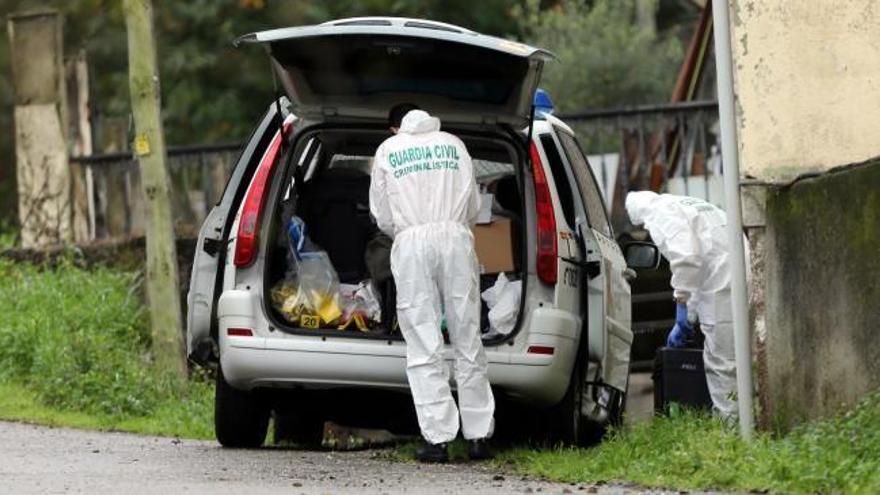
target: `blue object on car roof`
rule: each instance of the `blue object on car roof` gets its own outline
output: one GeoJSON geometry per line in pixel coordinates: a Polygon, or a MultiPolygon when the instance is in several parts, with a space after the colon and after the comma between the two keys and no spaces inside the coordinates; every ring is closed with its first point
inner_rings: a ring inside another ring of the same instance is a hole
{"type": "Polygon", "coordinates": [[[542,114],[552,114],[554,110],[554,105],[548,93],[541,88],[537,88],[534,95],[533,103],[535,110],[536,117],[542,117],[542,114]]]}

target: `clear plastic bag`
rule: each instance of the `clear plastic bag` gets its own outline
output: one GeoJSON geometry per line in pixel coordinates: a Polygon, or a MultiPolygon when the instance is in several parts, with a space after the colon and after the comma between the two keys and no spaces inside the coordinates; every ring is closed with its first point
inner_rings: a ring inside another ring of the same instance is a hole
{"type": "Polygon", "coordinates": [[[370,280],[365,280],[357,284],[340,284],[340,300],[343,307],[343,319],[350,317],[350,315],[356,312],[361,313],[370,323],[380,323],[382,318],[380,302],[374,291],[370,280]]]}
{"type": "MultiPolygon", "coordinates": [[[[296,260],[293,267],[294,281],[300,295],[304,298],[306,309],[311,310],[312,314],[320,318],[320,326],[332,324],[342,315],[338,299],[339,283],[337,274],[328,255],[325,251],[314,251],[301,254],[301,259],[296,260]]],[[[302,322],[303,326],[308,326],[302,322]]]]}
{"type": "Polygon", "coordinates": [[[339,300],[339,280],[328,254],[310,241],[307,236],[306,224],[298,217],[294,216],[287,222],[286,229],[288,238],[289,258],[289,269],[284,281],[276,285],[270,295],[275,306],[288,321],[306,328],[316,328],[332,326],[342,315],[339,300]]]}

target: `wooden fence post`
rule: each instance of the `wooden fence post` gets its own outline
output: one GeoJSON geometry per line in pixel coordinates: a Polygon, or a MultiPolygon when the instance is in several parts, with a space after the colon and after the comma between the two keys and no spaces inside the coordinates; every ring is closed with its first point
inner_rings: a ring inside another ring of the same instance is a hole
{"type": "Polygon", "coordinates": [[[22,246],[29,248],[71,242],[73,238],[71,200],[71,179],[68,164],[68,150],[65,142],[67,118],[64,71],[62,60],[63,47],[62,40],[63,24],[61,14],[55,10],[40,10],[9,15],[8,30],[11,48],[15,111],[16,170],[22,246]]]}
{"type": "Polygon", "coordinates": [[[136,133],[133,149],[139,161],[146,211],[146,246],[147,258],[146,281],[152,330],[153,350],[157,367],[166,371],[182,384],[186,374],[182,343],[182,328],[175,239],[173,230],[168,171],[166,167],[166,152],[161,120],[159,82],[156,59],[152,0],[125,0],[124,7],[127,28],[130,90],[136,133]]]}
{"type": "MultiPolygon", "coordinates": [[[[75,55],[65,60],[65,72],[67,95],[70,120],[69,125],[69,138],[72,156],[90,156],[93,152],[93,138],[91,125],[89,80],[87,60],[85,50],[79,50],[75,55]]],[[[91,167],[73,162],[69,165],[72,183],[73,231],[74,240],[79,243],[87,242],[95,239],[94,181],[91,167]]]]}
{"type": "MultiPolygon", "coordinates": [[[[96,168],[95,179],[98,201],[97,214],[99,226],[97,230],[98,237],[107,237],[115,239],[131,236],[135,213],[128,198],[133,186],[137,188],[133,195],[140,199],[141,193],[139,180],[132,186],[131,175],[139,175],[136,167],[104,166],[96,168]]],[[[99,148],[102,153],[126,152],[129,148],[128,138],[129,119],[125,117],[105,116],[100,119],[98,128],[99,148]]],[[[142,226],[142,211],[140,215],[138,225],[142,226]]],[[[144,235],[141,227],[140,235],[144,235]]]]}

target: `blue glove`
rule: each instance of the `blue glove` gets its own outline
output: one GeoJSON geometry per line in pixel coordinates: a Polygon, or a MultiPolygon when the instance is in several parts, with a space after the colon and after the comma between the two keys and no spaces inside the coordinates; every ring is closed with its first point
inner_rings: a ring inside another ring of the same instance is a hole
{"type": "Polygon", "coordinates": [[[691,324],[688,320],[688,311],[686,303],[677,303],[676,308],[676,312],[675,323],[683,330],[689,335],[693,333],[693,328],[691,324]]]}
{"type": "Polygon", "coordinates": [[[674,326],[671,330],[667,339],[667,347],[678,348],[682,348],[686,346],[686,341],[693,333],[693,328],[687,318],[687,304],[679,303],[676,308],[676,322],[674,326]]]}

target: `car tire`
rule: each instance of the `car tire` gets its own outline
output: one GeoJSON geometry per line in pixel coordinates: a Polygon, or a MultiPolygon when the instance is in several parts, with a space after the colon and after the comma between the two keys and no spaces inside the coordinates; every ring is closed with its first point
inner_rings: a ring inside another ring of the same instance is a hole
{"type": "Polygon", "coordinates": [[[583,359],[579,356],[574,366],[568,388],[561,402],[550,410],[550,416],[551,424],[556,426],[551,430],[551,442],[575,446],[586,446],[592,444],[594,424],[581,414],[582,396],[585,385],[585,367],[583,363],[583,359]]]}
{"type": "Polygon", "coordinates": [[[223,447],[234,448],[258,448],[262,445],[266,437],[269,422],[270,410],[265,400],[258,392],[239,390],[228,384],[223,376],[222,370],[218,368],[216,377],[214,410],[215,434],[218,441],[223,447]]]}

